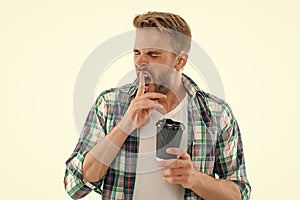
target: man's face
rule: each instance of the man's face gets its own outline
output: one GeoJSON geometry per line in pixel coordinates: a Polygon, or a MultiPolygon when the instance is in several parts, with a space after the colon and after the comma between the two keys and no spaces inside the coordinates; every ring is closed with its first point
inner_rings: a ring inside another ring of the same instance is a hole
{"type": "Polygon", "coordinates": [[[137,31],[134,52],[134,62],[136,69],[137,73],[143,73],[145,78],[145,92],[157,92],[161,93],[166,94],[171,90],[176,76],[179,72],[176,71],[175,66],[177,56],[173,52],[172,48],[170,44],[170,38],[166,35],[154,29],[139,29],[137,31]]]}

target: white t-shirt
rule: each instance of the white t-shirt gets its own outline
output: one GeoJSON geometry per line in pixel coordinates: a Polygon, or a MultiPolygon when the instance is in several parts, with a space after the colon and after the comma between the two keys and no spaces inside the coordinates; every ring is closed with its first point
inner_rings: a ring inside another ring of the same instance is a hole
{"type": "MultiPolygon", "coordinates": [[[[155,110],[151,111],[149,119],[144,126],[140,127],[140,132],[139,153],[137,163],[137,168],[133,199],[136,200],[180,200],[184,199],[184,189],[181,185],[177,184],[171,184],[164,182],[162,172],[168,168],[163,168],[158,166],[156,158],[156,122],[164,118],[169,118],[175,121],[181,122],[187,128],[187,94],[185,97],[175,109],[164,115],[163,115],[155,110]]],[[[180,149],[186,150],[187,146],[187,131],[185,127],[180,144],[180,149]]]]}

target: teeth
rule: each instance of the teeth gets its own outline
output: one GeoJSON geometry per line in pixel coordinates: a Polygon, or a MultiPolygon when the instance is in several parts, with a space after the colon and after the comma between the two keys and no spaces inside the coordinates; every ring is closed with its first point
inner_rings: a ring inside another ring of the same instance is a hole
{"type": "Polygon", "coordinates": [[[139,73],[143,73],[144,78],[147,83],[148,85],[150,81],[151,82],[152,82],[152,78],[151,78],[150,74],[145,71],[142,71],[139,73]]]}

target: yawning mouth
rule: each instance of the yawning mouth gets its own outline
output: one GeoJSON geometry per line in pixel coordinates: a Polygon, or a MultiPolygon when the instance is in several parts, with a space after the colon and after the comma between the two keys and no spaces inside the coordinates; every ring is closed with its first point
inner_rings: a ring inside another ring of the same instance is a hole
{"type": "Polygon", "coordinates": [[[144,79],[145,77],[145,86],[148,87],[149,87],[152,82],[152,80],[150,76],[145,74],[144,79]]]}
{"type": "Polygon", "coordinates": [[[142,71],[139,73],[143,73],[144,77],[145,88],[145,92],[148,92],[149,89],[151,84],[152,84],[153,80],[152,82],[152,78],[150,74],[146,71],[142,71]]]}

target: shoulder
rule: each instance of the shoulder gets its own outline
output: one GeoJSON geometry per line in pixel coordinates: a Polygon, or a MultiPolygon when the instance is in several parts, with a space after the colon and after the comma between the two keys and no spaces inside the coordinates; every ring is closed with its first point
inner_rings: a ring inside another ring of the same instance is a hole
{"type": "Polygon", "coordinates": [[[219,115],[225,111],[229,113],[231,113],[230,107],[229,106],[224,100],[217,97],[212,94],[205,92],[198,87],[198,86],[191,78],[184,74],[182,74],[182,80],[188,94],[193,98],[195,97],[196,101],[196,106],[197,104],[198,109],[203,111],[209,115],[219,115]]]}
{"type": "Polygon", "coordinates": [[[199,90],[197,93],[197,97],[203,99],[203,100],[210,111],[216,113],[223,112],[225,110],[231,109],[230,108],[227,102],[224,100],[212,94],[199,90]]]}
{"type": "Polygon", "coordinates": [[[197,95],[198,102],[200,102],[200,106],[205,112],[210,120],[211,123],[222,129],[231,125],[235,122],[235,119],[232,111],[230,107],[226,101],[211,94],[203,91],[199,91],[198,90],[197,95]]]}
{"type": "Polygon", "coordinates": [[[120,87],[111,88],[100,93],[97,98],[95,104],[98,105],[102,103],[111,104],[115,104],[118,102],[123,102],[128,99],[130,99],[131,96],[135,94],[136,90],[136,86],[133,84],[127,84],[120,87]]]}

